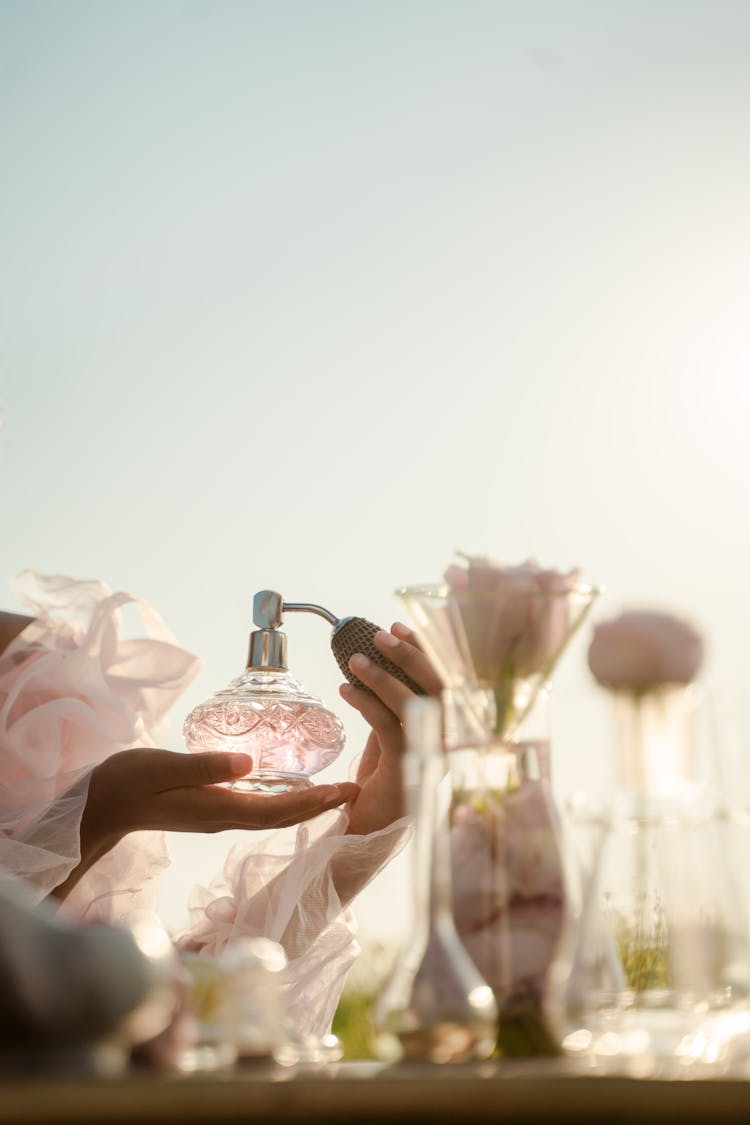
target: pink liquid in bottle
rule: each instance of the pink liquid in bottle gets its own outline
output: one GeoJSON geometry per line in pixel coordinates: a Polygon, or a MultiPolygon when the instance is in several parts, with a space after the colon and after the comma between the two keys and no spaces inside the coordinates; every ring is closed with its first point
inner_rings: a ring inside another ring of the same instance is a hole
{"type": "Polygon", "coordinates": [[[250,667],[227,688],[196,707],[185,720],[183,732],[188,750],[242,752],[252,756],[253,768],[249,774],[230,783],[230,787],[241,791],[280,792],[311,785],[310,777],[324,769],[337,759],[345,744],[345,731],[340,719],[315,696],[305,691],[286,669],[262,669],[250,667]]]}

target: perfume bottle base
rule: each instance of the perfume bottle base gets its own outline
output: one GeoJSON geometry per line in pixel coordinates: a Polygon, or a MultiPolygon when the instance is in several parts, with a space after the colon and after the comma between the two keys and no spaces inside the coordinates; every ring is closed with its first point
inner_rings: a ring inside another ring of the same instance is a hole
{"type": "Polygon", "coordinates": [[[311,787],[313,783],[306,775],[273,771],[257,770],[251,774],[228,783],[227,787],[239,792],[274,794],[298,790],[311,787]]]}

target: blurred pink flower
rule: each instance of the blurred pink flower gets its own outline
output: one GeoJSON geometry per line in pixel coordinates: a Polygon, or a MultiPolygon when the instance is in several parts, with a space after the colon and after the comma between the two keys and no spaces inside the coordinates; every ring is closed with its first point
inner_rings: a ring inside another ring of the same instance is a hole
{"type": "Polygon", "coordinates": [[[702,664],[704,649],[702,638],[689,622],[667,613],[655,611],[626,611],[616,618],[599,624],[595,627],[588,654],[589,667],[596,680],[603,686],[618,690],[639,692],[669,684],[687,684],[694,680],[702,664]]]}

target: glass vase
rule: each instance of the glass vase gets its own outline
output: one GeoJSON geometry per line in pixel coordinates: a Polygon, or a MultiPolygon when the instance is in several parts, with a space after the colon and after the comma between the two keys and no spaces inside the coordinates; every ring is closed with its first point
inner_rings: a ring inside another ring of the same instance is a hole
{"type": "Polygon", "coordinates": [[[444,683],[445,743],[451,770],[453,794],[450,831],[454,919],[459,936],[495,995],[500,1014],[497,1053],[523,1057],[557,1054],[559,1046],[549,1027],[544,1007],[546,976],[556,956],[566,917],[576,906],[575,874],[550,784],[550,745],[547,710],[549,681],[566,646],[587,615],[597,590],[582,584],[557,592],[456,594],[445,583],[398,590],[423,645],[444,683]]]}
{"type": "Polygon", "coordinates": [[[457,932],[483,976],[493,989],[500,1012],[496,1053],[510,1057],[553,1056],[559,1053],[558,1044],[548,1025],[543,1003],[547,976],[557,952],[566,914],[574,908],[576,890],[567,858],[562,826],[549,784],[549,740],[541,736],[524,738],[521,730],[517,739],[492,739],[475,746],[455,746],[448,751],[452,778],[451,836],[453,909],[457,932]]]}
{"type": "Polygon", "coordinates": [[[638,694],[616,693],[614,699],[618,781],[587,882],[580,921],[568,931],[550,977],[547,1010],[566,1053],[591,1069],[645,1077],[703,1076],[736,1066],[750,1050],[750,954],[746,916],[729,845],[728,825],[696,767],[694,740],[695,694],[689,687],[666,687],[638,694]]]}

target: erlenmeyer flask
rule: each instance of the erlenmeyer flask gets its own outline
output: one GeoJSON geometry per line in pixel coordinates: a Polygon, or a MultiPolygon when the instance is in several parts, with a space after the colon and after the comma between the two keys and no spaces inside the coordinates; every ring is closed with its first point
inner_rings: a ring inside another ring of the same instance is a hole
{"type": "Polygon", "coordinates": [[[451,781],[443,751],[441,707],[437,700],[425,697],[409,701],[406,718],[407,751],[404,757],[404,781],[407,801],[415,820],[413,847],[413,916],[409,935],[373,1007],[372,1020],[377,1055],[388,1062],[417,1059],[445,1063],[487,1059],[494,1049],[497,1031],[497,1010],[492,991],[478,971],[457,934],[453,919],[451,889],[451,862],[447,820],[451,802],[451,781]]]}
{"type": "Polygon", "coordinates": [[[728,845],[728,827],[697,770],[692,739],[696,697],[691,687],[667,685],[643,692],[614,692],[619,782],[591,869],[579,924],[569,932],[550,978],[547,1009],[565,1050],[591,1068],[637,1075],[692,1076],[729,1068],[750,1050],[750,963],[747,922],[728,845]]]}

